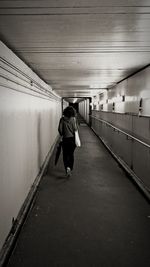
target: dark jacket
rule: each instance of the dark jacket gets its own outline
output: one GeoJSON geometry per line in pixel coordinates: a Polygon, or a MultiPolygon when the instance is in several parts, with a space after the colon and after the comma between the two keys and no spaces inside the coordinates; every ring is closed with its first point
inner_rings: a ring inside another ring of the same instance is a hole
{"type": "Polygon", "coordinates": [[[60,135],[64,138],[74,137],[74,134],[77,129],[77,127],[76,118],[74,117],[68,118],[64,116],[60,119],[58,130],[60,135]]]}

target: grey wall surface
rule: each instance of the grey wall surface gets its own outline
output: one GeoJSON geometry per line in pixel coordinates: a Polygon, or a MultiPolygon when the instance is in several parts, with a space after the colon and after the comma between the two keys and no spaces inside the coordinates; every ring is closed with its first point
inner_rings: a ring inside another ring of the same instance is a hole
{"type": "Polygon", "coordinates": [[[58,134],[57,129],[58,125],[58,121],[61,115],[61,105],[60,98],[53,94],[51,88],[46,84],[26,65],[16,56],[2,43],[0,43],[0,249],[2,246],[6,237],[10,230],[12,225],[12,218],[16,218],[19,211],[48,153],[55,141],[58,134]]]}
{"type": "Polygon", "coordinates": [[[107,90],[101,94],[93,97],[93,105],[94,109],[92,115],[96,118],[92,118],[92,126],[95,131],[105,142],[118,157],[122,159],[137,176],[142,182],[144,186],[146,186],[147,190],[150,190],[150,149],[139,142],[133,138],[129,138],[124,134],[118,131],[111,127],[107,124],[98,120],[101,119],[130,134],[149,145],[150,145],[150,86],[149,88],[150,80],[150,67],[147,67],[134,75],[121,82],[112,88],[107,90]]]}

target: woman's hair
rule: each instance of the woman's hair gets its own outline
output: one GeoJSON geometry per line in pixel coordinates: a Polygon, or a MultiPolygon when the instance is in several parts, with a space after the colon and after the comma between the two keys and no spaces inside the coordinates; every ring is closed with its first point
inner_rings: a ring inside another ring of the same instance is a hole
{"type": "Polygon", "coordinates": [[[71,106],[69,106],[65,108],[63,112],[63,115],[69,118],[74,117],[75,117],[76,113],[75,109],[71,106]]]}

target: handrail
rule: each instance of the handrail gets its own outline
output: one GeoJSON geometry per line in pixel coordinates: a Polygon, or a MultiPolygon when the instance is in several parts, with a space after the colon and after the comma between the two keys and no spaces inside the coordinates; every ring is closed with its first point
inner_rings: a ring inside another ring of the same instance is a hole
{"type": "Polygon", "coordinates": [[[137,138],[130,134],[129,134],[126,132],[118,128],[112,124],[107,122],[107,121],[100,119],[94,116],[91,115],[89,116],[95,119],[105,123],[107,125],[108,125],[114,129],[115,129],[120,132],[129,137],[132,139],[133,139],[142,144],[150,149],[150,145],[149,145],[146,143],[137,138]]]}

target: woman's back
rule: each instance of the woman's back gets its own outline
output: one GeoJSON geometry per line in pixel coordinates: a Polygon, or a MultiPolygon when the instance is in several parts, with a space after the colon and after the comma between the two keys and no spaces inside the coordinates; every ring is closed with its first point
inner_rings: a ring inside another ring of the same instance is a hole
{"type": "Polygon", "coordinates": [[[71,117],[69,118],[65,116],[63,116],[60,120],[60,121],[59,125],[58,130],[61,136],[63,136],[63,138],[75,137],[74,136],[74,134],[77,129],[76,121],[75,117],[71,117]]]}

